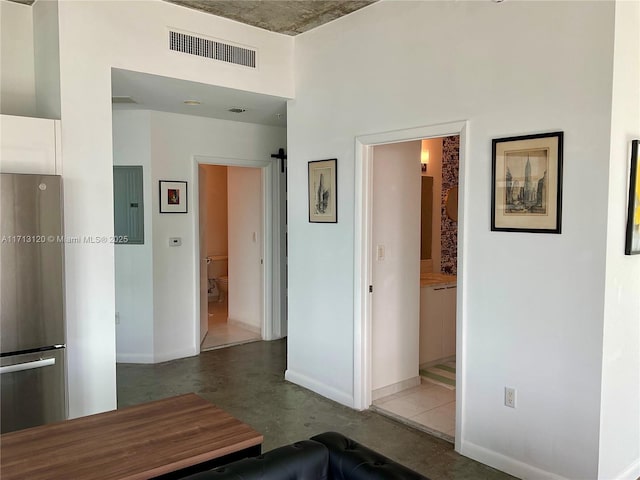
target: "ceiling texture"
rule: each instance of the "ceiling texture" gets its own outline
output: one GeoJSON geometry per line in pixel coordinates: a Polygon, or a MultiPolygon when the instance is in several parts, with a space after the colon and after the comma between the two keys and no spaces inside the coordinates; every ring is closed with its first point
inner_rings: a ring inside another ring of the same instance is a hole
{"type": "MultiPolygon", "coordinates": [[[[197,10],[275,32],[293,36],[307,31],[341,17],[376,2],[377,0],[163,0],[168,2],[197,10]]],[[[32,5],[35,0],[10,0],[17,3],[32,5]]]]}
{"type": "Polygon", "coordinates": [[[293,36],[307,31],[355,11],[376,2],[378,0],[164,0],[169,2],[198,10],[275,32],[293,36]]]}

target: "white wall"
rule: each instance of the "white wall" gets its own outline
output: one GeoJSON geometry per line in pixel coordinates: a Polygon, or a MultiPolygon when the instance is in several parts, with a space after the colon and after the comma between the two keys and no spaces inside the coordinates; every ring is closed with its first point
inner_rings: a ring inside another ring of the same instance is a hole
{"type": "Polygon", "coordinates": [[[288,369],[298,375],[288,377],[346,404],[353,404],[354,300],[354,136],[461,120],[469,120],[465,183],[464,242],[459,250],[464,262],[461,338],[465,347],[460,446],[462,453],[520,476],[535,478],[592,478],[597,476],[604,295],[608,163],[613,49],[613,4],[602,2],[383,2],[296,37],[296,100],[289,103],[289,336],[288,369]],[[562,235],[490,232],[491,138],[556,130],[565,131],[562,235]],[[307,223],[307,161],[338,157],[339,224],[326,226],[307,223]],[[518,408],[503,407],[503,386],[518,388],[518,408]]]}
{"type": "MultiPolygon", "coordinates": [[[[114,67],[285,97],[293,96],[293,38],[265,31],[161,1],[96,2],[80,0],[59,3],[59,33],[63,168],[65,179],[65,227],[68,234],[107,235],[113,234],[112,191],[111,89],[110,69],[114,67]],[[260,67],[255,71],[199,57],[167,51],[167,26],[196,33],[212,33],[218,38],[258,47],[260,51],[260,67]]],[[[108,410],[116,407],[115,370],[115,333],[114,250],[112,245],[73,245],[66,254],[66,282],[70,401],[69,410],[72,417],[108,410]]],[[[167,290],[171,293],[168,297],[154,300],[154,311],[164,313],[155,326],[154,349],[173,354],[196,351],[197,337],[194,322],[194,277],[185,278],[194,270],[192,248],[185,242],[194,240],[193,216],[183,214],[175,223],[166,218],[154,223],[154,262],[159,258],[158,276],[177,275],[175,282],[179,287],[154,290],[161,295],[167,290]],[[167,251],[167,236],[183,235],[184,246],[167,251]],[[184,265],[185,257],[191,265],[184,265]]],[[[233,154],[239,151],[256,158],[257,152],[268,157],[269,151],[263,151],[261,138],[246,142],[246,136],[232,144],[223,135],[224,144],[211,149],[233,154]]],[[[164,178],[192,180],[192,175],[183,175],[182,169],[173,167],[172,148],[158,151],[162,166],[158,171],[164,178]]],[[[167,143],[155,135],[155,144],[167,143]]],[[[154,187],[153,200],[157,207],[157,192],[154,187]]],[[[212,138],[208,130],[201,138],[212,138]]],[[[153,184],[162,178],[153,175],[153,184]]],[[[152,145],[152,155],[158,150],[152,145]]]]}
{"type": "Polygon", "coordinates": [[[0,114],[0,171],[6,173],[61,174],[60,131],[60,122],[54,120],[0,114]]]}
{"type": "MultiPolygon", "coordinates": [[[[154,286],[154,309],[155,313],[154,348],[156,362],[197,354],[200,334],[194,330],[195,324],[194,320],[199,314],[195,302],[196,295],[195,270],[194,258],[198,258],[195,248],[195,237],[199,230],[195,214],[196,210],[194,203],[198,197],[195,191],[195,164],[194,155],[203,155],[224,159],[269,160],[271,155],[284,142],[285,128],[273,127],[151,111],[151,134],[152,184],[157,185],[159,180],[179,180],[188,182],[188,214],[159,214],[156,207],[153,212],[154,286]],[[168,241],[169,237],[182,237],[182,247],[169,247],[168,241]]],[[[157,188],[153,188],[153,204],[157,207],[157,188]]]]}
{"type": "Polygon", "coordinates": [[[229,271],[228,312],[229,322],[244,324],[260,331],[262,325],[263,309],[262,300],[263,296],[262,277],[263,236],[262,217],[263,207],[262,170],[256,168],[228,167],[228,219],[229,271]]]}
{"type": "Polygon", "coordinates": [[[0,113],[12,115],[34,116],[36,111],[34,63],[34,33],[31,7],[6,0],[0,0],[0,113]]]}
{"type": "Polygon", "coordinates": [[[640,139],[640,2],[617,1],[615,14],[616,30],[615,38],[613,100],[611,127],[611,142],[609,172],[609,196],[604,337],[602,376],[602,411],[600,421],[600,450],[598,479],[634,480],[640,476],[640,256],[625,256],[624,251],[629,178],[630,150],[631,139],[640,139]]]}
{"type": "MultiPolygon", "coordinates": [[[[113,113],[114,139],[114,161],[120,164],[143,164],[145,186],[145,244],[141,246],[116,246],[116,306],[120,316],[120,323],[117,327],[117,360],[125,362],[152,363],[197,354],[200,339],[200,304],[196,305],[196,291],[201,285],[195,282],[196,268],[200,268],[200,256],[195,249],[195,239],[201,227],[196,216],[199,191],[196,187],[194,154],[221,158],[255,160],[264,160],[284,142],[285,128],[273,127],[152,111],[117,111],[113,113]],[[158,208],[158,180],[188,181],[188,214],[160,214],[158,208]],[[169,247],[169,237],[181,237],[181,247],[169,247]]],[[[240,185],[235,195],[241,197],[254,192],[259,196],[262,190],[259,169],[238,169],[258,172],[258,186],[251,184],[249,190],[244,191],[244,183],[240,185]]],[[[249,295],[256,295],[253,289],[237,288],[249,295]]],[[[260,224],[261,207],[251,215],[256,215],[260,224]]],[[[261,313],[256,327],[261,326],[261,313]]],[[[237,214],[247,216],[247,211],[237,214]]]]}
{"type": "Polygon", "coordinates": [[[36,112],[39,117],[60,119],[60,78],[58,14],[58,0],[38,0],[32,5],[33,27],[34,59],[36,112]]]}
{"type": "Polygon", "coordinates": [[[372,223],[373,262],[372,350],[373,354],[372,375],[372,389],[376,390],[418,377],[419,318],[420,314],[420,250],[421,188],[420,157],[421,141],[414,141],[373,147],[373,200],[372,223]],[[378,244],[384,248],[384,258],[379,258],[376,251],[378,244]]]}
{"type": "Polygon", "coordinates": [[[154,321],[153,296],[153,252],[152,219],[153,213],[151,171],[150,116],[149,111],[115,110],[113,114],[113,165],[140,165],[143,169],[144,233],[144,245],[115,245],[115,309],[120,321],[116,326],[116,360],[120,362],[141,363],[153,363],[154,357],[153,341],[154,321]]]}

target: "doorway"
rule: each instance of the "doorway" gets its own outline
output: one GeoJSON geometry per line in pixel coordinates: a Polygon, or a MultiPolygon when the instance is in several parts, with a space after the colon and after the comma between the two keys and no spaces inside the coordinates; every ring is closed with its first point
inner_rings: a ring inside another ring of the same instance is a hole
{"type": "Polygon", "coordinates": [[[281,317],[282,307],[279,300],[281,285],[281,238],[278,226],[281,221],[280,189],[284,188],[277,164],[271,161],[223,158],[197,155],[194,159],[194,176],[198,190],[196,250],[198,257],[197,281],[200,286],[197,293],[200,316],[200,350],[259,340],[272,340],[287,335],[281,317]],[[207,189],[204,185],[201,167],[215,166],[226,171],[227,229],[226,255],[224,242],[213,242],[213,247],[219,249],[207,251],[207,242],[202,227],[205,223],[207,212],[202,210],[207,189]],[[213,313],[213,327],[220,327],[213,334],[220,337],[214,346],[205,342],[210,327],[209,313],[213,313]]]}
{"type": "MultiPolygon", "coordinates": [[[[394,332],[397,338],[387,335],[384,339],[387,350],[391,341],[406,345],[405,351],[390,375],[382,381],[375,370],[381,354],[374,345],[381,340],[374,338],[374,297],[384,292],[387,285],[374,277],[375,264],[382,257],[388,261],[393,260],[394,251],[374,242],[374,167],[375,147],[406,142],[420,142],[424,139],[455,135],[459,135],[460,141],[459,156],[460,164],[459,192],[460,212],[458,223],[458,245],[463,246],[464,226],[464,200],[466,121],[365,136],[356,138],[356,257],[355,288],[356,295],[355,334],[355,372],[354,381],[355,405],[364,410],[372,405],[375,397],[394,394],[420,385],[420,346],[418,342],[420,326],[420,267],[419,256],[420,246],[419,235],[413,236],[412,261],[405,259],[397,263],[394,272],[404,276],[406,285],[397,292],[396,304],[406,309],[409,304],[411,319],[403,328],[397,325],[394,332]],[[401,339],[402,335],[413,340],[408,344],[401,339]]],[[[457,450],[460,436],[463,389],[464,349],[461,341],[464,322],[464,312],[462,308],[464,297],[464,281],[453,293],[457,314],[455,322],[455,348],[456,370],[454,376],[457,388],[450,395],[455,402],[450,406],[455,412],[455,438],[457,450]]],[[[413,190],[420,204],[420,173],[405,187],[413,190]]],[[[464,261],[457,265],[458,278],[463,279],[464,261]]],[[[415,160],[415,168],[420,172],[419,150],[415,160]]],[[[419,232],[419,222],[415,220],[410,228],[419,232]]],[[[400,318],[396,315],[388,318],[400,318]]]]}
{"type": "Polygon", "coordinates": [[[374,253],[372,272],[374,289],[372,301],[372,408],[380,413],[441,438],[453,442],[455,434],[455,392],[457,224],[457,204],[459,136],[448,136],[374,146],[373,150],[372,217],[372,249],[374,253]],[[416,346],[416,322],[418,331],[416,346]]]}
{"type": "Polygon", "coordinates": [[[263,235],[261,207],[263,201],[261,179],[262,173],[260,168],[199,164],[200,240],[201,258],[205,260],[206,266],[201,273],[201,302],[201,339],[200,350],[203,351],[260,340],[262,336],[261,322],[262,312],[261,296],[262,288],[262,251],[263,235]]]}

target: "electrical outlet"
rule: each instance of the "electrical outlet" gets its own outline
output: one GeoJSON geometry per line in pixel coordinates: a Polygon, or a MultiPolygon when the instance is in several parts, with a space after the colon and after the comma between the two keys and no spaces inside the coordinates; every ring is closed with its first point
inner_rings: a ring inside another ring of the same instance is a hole
{"type": "Polygon", "coordinates": [[[504,402],[505,406],[512,408],[516,408],[516,389],[511,387],[505,387],[504,398],[504,402]]]}

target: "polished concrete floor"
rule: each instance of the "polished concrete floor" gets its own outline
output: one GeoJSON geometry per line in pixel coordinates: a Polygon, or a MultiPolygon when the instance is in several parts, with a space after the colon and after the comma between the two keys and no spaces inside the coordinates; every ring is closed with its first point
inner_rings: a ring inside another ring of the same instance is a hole
{"type": "Polygon", "coordinates": [[[119,364],[117,368],[118,408],[184,393],[195,392],[245,422],[264,435],[263,452],[326,431],[338,431],[435,480],[501,480],[513,477],[457,454],[450,443],[414,429],[371,411],[357,412],[283,380],[286,367],[286,340],[270,342],[257,342],[205,352],[198,356],[154,365],[119,364]]]}

